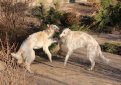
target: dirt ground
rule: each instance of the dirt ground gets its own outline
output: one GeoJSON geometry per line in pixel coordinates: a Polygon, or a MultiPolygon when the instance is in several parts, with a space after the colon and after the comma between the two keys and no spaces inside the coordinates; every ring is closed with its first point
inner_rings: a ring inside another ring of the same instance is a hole
{"type": "MultiPolygon", "coordinates": [[[[109,58],[110,60],[111,61],[107,64],[100,59],[98,57],[96,60],[96,65],[93,71],[86,70],[90,67],[90,63],[89,60],[86,56],[86,50],[84,49],[77,49],[70,57],[68,63],[66,67],[65,68],[63,64],[64,62],[64,58],[66,54],[66,49],[62,49],[63,53],[62,51],[61,55],[55,56],[53,56],[53,61],[51,64],[49,61],[47,57],[48,56],[43,56],[43,54],[37,55],[36,59],[32,65],[31,64],[31,68],[34,72],[33,76],[36,78],[36,85],[121,85],[121,56],[108,53],[104,53],[105,57],[109,58]]],[[[74,6],[78,4],[69,4],[68,6],[68,10],[66,6],[65,7],[67,10],[79,13],[81,13],[81,15],[90,15],[95,11],[91,8],[93,7],[88,7],[88,9],[87,10],[87,6],[81,6],[80,8],[80,5],[76,6],[74,6]]],[[[101,44],[107,41],[117,41],[121,42],[121,36],[115,35],[105,34],[107,35],[102,34],[100,35],[93,35],[97,40],[100,44],[101,44]]],[[[30,83],[31,84],[32,80],[30,83]]]]}
{"type": "MultiPolygon", "coordinates": [[[[36,85],[121,85],[121,56],[115,55],[108,53],[104,53],[105,57],[109,58],[110,60],[110,62],[108,64],[104,63],[101,59],[97,58],[96,61],[96,65],[94,70],[92,71],[90,71],[86,70],[90,67],[90,63],[87,57],[86,56],[86,50],[84,49],[77,49],[72,55],[69,59],[68,63],[66,67],[63,66],[64,56],[66,53],[66,49],[63,49],[63,53],[62,51],[61,56],[53,56],[53,61],[54,62],[50,63],[47,58],[37,57],[35,61],[32,65],[32,70],[36,73],[34,74],[40,76],[41,80],[43,80],[43,82],[38,82],[38,84],[36,85]],[[46,83],[48,84],[45,84],[46,83]]],[[[99,43],[102,39],[102,42],[104,38],[100,37],[95,39],[100,40],[99,43]]],[[[105,38],[106,40],[108,39],[106,38],[105,38]]]]}
{"type": "Polygon", "coordinates": [[[97,9],[92,5],[91,4],[89,5],[85,3],[86,4],[82,3],[77,3],[73,4],[72,2],[72,4],[68,3],[70,4],[66,4],[60,9],[65,12],[69,12],[77,14],[77,16],[81,16],[79,15],[84,16],[92,16],[93,12],[97,9]]]}
{"type": "Polygon", "coordinates": [[[89,68],[90,64],[90,63],[86,57],[84,52],[84,55],[83,52],[78,53],[74,53],[70,58],[67,66],[65,67],[64,68],[63,63],[64,57],[53,57],[53,63],[51,63],[46,59],[36,60],[34,64],[32,64],[32,69],[35,73],[40,75],[45,78],[44,81],[54,83],[56,83],[52,85],[121,85],[121,56],[113,55],[108,53],[104,53],[106,57],[107,57],[111,60],[109,64],[106,64],[102,62],[98,59],[94,70],[92,71],[88,71],[87,69],[89,68]]]}

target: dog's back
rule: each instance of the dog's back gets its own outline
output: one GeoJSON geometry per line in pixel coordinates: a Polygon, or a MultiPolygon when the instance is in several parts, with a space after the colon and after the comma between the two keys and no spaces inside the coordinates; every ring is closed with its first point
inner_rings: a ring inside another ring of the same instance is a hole
{"type": "Polygon", "coordinates": [[[79,31],[71,31],[70,34],[65,38],[67,39],[66,42],[68,42],[68,47],[70,47],[70,46],[74,49],[80,48],[83,47],[87,47],[89,45],[93,46],[98,45],[97,41],[90,35],[86,33],[79,31]]]}

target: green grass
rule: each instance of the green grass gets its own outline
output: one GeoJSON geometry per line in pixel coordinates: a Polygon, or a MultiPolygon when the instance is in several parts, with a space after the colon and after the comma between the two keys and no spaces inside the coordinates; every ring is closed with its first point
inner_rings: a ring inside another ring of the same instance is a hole
{"type": "Polygon", "coordinates": [[[101,46],[102,50],[106,52],[113,53],[114,54],[121,55],[121,43],[117,42],[107,42],[102,45],[101,46]]]}

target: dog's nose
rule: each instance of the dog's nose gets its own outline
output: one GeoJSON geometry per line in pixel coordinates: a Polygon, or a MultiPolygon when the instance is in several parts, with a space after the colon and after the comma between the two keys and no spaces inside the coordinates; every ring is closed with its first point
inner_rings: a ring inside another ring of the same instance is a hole
{"type": "Polygon", "coordinates": [[[61,38],[59,35],[58,39],[60,40],[61,38]]]}

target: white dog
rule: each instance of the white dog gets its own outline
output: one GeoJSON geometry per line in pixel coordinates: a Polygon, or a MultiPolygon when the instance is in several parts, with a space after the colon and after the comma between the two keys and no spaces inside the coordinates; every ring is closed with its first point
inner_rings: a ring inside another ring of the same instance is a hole
{"type": "Polygon", "coordinates": [[[64,66],[66,66],[67,62],[69,58],[69,57],[74,50],[78,48],[82,48],[83,47],[87,49],[87,56],[88,56],[91,63],[91,68],[88,70],[92,70],[94,68],[95,64],[95,57],[100,56],[104,61],[109,62],[109,60],[103,56],[102,51],[101,53],[101,49],[99,45],[95,39],[93,37],[86,33],[79,31],[72,31],[68,28],[67,28],[65,29],[64,29],[62,33],[60,35],[61,40],[63,44],[67,47],[68,51],[65,59],[64,66]]]}
{"type": "Polygon", "coordinates": [[[35,57],[35,54],[34,49],[36,49],[43,48],[44,52],[48,55],[50,62],[52,62],[52,56],[48,48],[51,44],[56,42],[56,40],[52,39],[53,36],[55,32],[59,31],[59,28],[55,25],[48,25],[48,28],[46,30],[31,34],[22,44],[20,48],[17,53],[11,53],[12,56],[17,59],[19,64],[22,63],[24,63],[27,70],[31,73],[33,72],[30,70],[30,64],[34,61],[35,57]]]}

